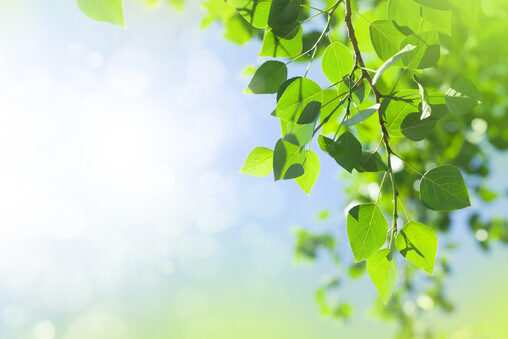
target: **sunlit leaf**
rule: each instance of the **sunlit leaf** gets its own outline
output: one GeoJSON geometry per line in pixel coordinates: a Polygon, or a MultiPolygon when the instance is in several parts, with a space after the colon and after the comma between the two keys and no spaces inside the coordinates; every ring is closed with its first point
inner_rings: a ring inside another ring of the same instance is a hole
{"type": "Polygon", "coordinates": [[[327,47],[323,55],[321,63],[323,72],[330,82],[335,83],[341,81],[344,76],[349,74],[352,70],[354,65],[354,61],[353,56],[351,52],[343,43],[335,42],[327,47]]]}
{"type": "Polygon", "coordinates": [[[355,261],[356,262],[364,260],[373,255],[385,242],[388,229],[388,225],[380,209],[374,204],[362,204],[354,207],[349,210],[347,218],[347,231],[349,242],[351,246],[355,261]]]}
{"type": "Polygon", "coordinates": [[[411,44],[407,44],[398,52],[387,60],[376,72],[372,80],[373,84],[375,85],[384,72],[388,69],[399,60],[416,48],[416,46],[411,44]]]}
{"type": "Polygon", "coordinates": [[[319,144],[321,149],[332,157],[341,166],[349,172],[351,172],[358,164],[361,154],[361,145],[354,135],[349,132],[345,132],[339,137],[337,141],[321,135],[319,138],[319,144]]]}
{"type": "Polygon", "coordinates": [[[440,58],[440,41],[437,32],[433,31],[429,32],[424,32],[411,35],[402,40],[401,47],[403,46],[412,45],[416,47],[402,57],[403,64],[408,68],[425,69],[436,65],[440,58]]]}
{"type": "Polygon", "coordinates": [[[311,190],[318,178],[320,170],[320,163],[319,158],[316,153],[311,150],[306,150],[306,159],[304,167],[305,173],[301,176],[296,178],[295,180],[297,183],[306,194],[309,195],[311,190]]]}
{"type": "Polygon", "coordinates": [[[395,25],[393,20],[377,20],[370,24],[369,28],[370,34],[370,38],[373,46],[379,58],[384,61],[388,59],[392,56],[396,54],[400,49],[400,45],[405,36],[395,25]]]}
{"type": "Polygon", "coordinates": [[[301,147],[279,139],[276,144],[273,156],[273,162],[274,180],[287,180],[296,178],[304,174],[304,166],[306,155],[305,150],[301,147]]]}
{"type": "Polygon", "coordinates": [[[125,27],[122,5],[122,0],[77,0],[77,3],[82,12],[92,19],[99,21],[107,22],[121,26],[125,27]]]}
{"type": "Polygon", "coordinates": [[[376,104],[366,109],[362,110],[358,112],[350,118],[344,121],[342,125],[349,127],[355,125],[364,121],[377,112],[380,106],[379,104],[376,104]]]}
{"type": "Polygon", "coordinates": [[[277,104],[273,115],[283,120],[294,122],[298,122],[307,104],[314,101],[318,102],[322,102],[323,92],[319,86],[312,80],[305,78],[298,78],[288,86],[282,95],[277,104]]]}
{"type": "Polygon", "coordinates": [[[248,23],[257,28],[265,28],[268,22],[269,11],[270,11],[271,0],[226,0],[230,5],[237,10],[239,14],[243,16],[248,23]]]}
{"type": "Polygon", "coordinates": [[[264,177],[270,174],[272,170],[273,164],[273,150],[263,147],[257,147],[249,154],[241,170],[240,169],[240,173],[254,176],[259,177],[264,177]]]}
{"type": "Polygon", "coordinates": [[[398,250],[406,259],[417,267],[432,275],[437,250],[438,240],[436,233],[430,227],[418,222],[410,222],[403,227],[397,236],[395,244],[398,250]]]}
{"type": "Polygon", "coordinates": [[[260,52],[259,56],[276,57],[292,57],[298,55],[302,50],[302,31],[301,26],[295,36],[288,40],[277,36],[269,29],[266,30],[264,35],[261,52],[260,52]]]}
{"type": "Polygon", "coordinates": [[[367,260],[367,271],[373,283],[384,302],[386,304],[390,298],[394,289],[397,279],[398,272],[396,262],[393,253],[391,253],[389,249],[382,249],[377,252],[367,260]]]}

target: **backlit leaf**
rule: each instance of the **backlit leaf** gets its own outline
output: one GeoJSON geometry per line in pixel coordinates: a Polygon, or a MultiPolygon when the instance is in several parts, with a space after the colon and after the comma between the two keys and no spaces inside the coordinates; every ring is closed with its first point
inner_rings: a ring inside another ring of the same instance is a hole
{"type": "Polygon", "coordinates": [[[256,147],[248,156],[245,163],[239,173],[260,177],[264,177],[270,174],[272,170],[273,164],[273,150],[263,147],[256,147]]]}
{"type": "Polygon", "coordinates": [[[436,233],[429,227],[423,224],[416,222],[410,222],[404,226],[397,236],[395,243],[398,250],[406,259],[417,267],[432,275],[437,250],[438,240],[436,233]]]}
{"type": "Polygon", "coordinates": [[[258,68],[248,86],[245,92],[247,93],[260,94],[267,94],[276,93],[280,87],[283,82],[287,80],[287,68],[285,63],[278,61],[273,60],[269,60],[264,63],[258,68]]]}
{"type": "Polygon", "coordinates": [[[385,242],[388,229],[388,225],[380,209],[374,204],[362,204],[354,207],[349,210],[347,218],[347,231],[349,242],[351,246],[355,262],[361,261],[367,259],[375,253],[385,242]]]}
{"type": "Polygon", "coordinates": [[[81,11],[89,17],[95,20],[100,21],[107,22],[121,26],[125,27],[123,12],[122,7],[122,0],[77,0],[77,3],[81,11]]]}
{"type": "Polygon", "coordinates": [[[307,104],[314,101],[318,102],[322,102],[323,92],[319,86],[312,80],[305,78],[298,78],[288,86],[282,95],[277,104],[273,115],[283,120],[294,122],[298,122],[307,104]]]}
{"type": "Polygon", "coordinates": [[[319,136],[319,144],[321,149],[332,157],[341,166],[349,172],[350,172],[357,166],[362,152],[361,143],[349,132],[345,132],[339,137],[337,141],[324,136],[319,136]]]}
{"type": "Polygon", "coordinates": [[[303,175],[295,179],[297,183],[308,196],[311,190],[318,178],[320,170],[320,163],[319,158],[316,153],[311,150],[306,150],[306,160],[304,166],[305,171],[303,175]]]}
{"type": "Polygon", "coordinates": [[[261,52],[260,52],[259,56],[276,57],[292,57],[298,55],[302,50],[302,28],[300,27],[295,36],[290,39],[284,39],[275,35],[270,28],[266,30],[264,35],[261,52]]]}
{"type": "Polygon", "coordinates": [[[438,211],[450,211],[464,208],[470,206],[470,202],[468,192],[463,178],[460,172],[455,166],[448,165],[445,165],[432,169],[423,175],[420,185],[420,193],[421,199],[425,205],[431,209],[438,211]]]}
{"type": "Polygon", "coordinates": [[[446,105],[449,111],[453,115],[459,115],[463,114],[468,113],[476,106],[480,103],[482,99],[480,94],[473,83],[467,79],[461,78],[454,82],[451,88],[447,91],[445,95],[445,99],[446,105]]]}
{"type": "Polygon", "coordinates": [[[354,61],[353,56],[351,52],[343,43],[336,42],[329,45],[326,49],[323,55],[321,63],[323,72],[330,82],[335,83],[341,81],[344,76],[349,74],[352,70],[354,65],[354,61]]]}
{"type": "Polygon", "coordinates": [[[367,271],[373,283],[385,304],[387,303],[394,289],[397,279],[398,272],[396,262],[393,253],[391,253],[389,249],[382,249],[377,252],[367,260],[367,271]]]}
{"type": "Polygon", "coordinates": [[[279,139],[276,144],[273,156],[273,160],[274,180],[284,180],[296,178],[304,174],[304,165],[306,156],[305,151],[302,147],[293,144],[279,139]]]}

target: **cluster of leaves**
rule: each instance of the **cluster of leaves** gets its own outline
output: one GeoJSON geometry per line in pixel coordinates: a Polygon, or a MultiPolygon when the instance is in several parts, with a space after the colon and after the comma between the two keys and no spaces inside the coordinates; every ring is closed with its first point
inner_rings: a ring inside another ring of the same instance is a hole
{"type": "MultiPolygon", "coordinates": [[[[390,137],[405,137],[413,141],[420,141],[430,134],[438,121],[448,114],[457,116],[471,111],[480,101],[480,93],[470,81],[460,78],[445,92],[429,92],[417,78],[423,70],[435,66],[440,57],[440,35],[450,34],[450,8],[423,2],[390,0],[387,6],[387,20],[376,20],[369,24],[370,40],[378,58],[385,62],[375,70],[366,69],[351,19],[351,1],[338,0],[330,8],[318,11],[328,19],[317,41],[309,50],[303,50],[302,26],[307,20],[302,9],[306,5],[297,0],[273,0],[260,6],[258,1],[231,2],[238,12],[256,27],[265,29],[260,56],[289,58],[289,61],[267,60],[256,71],[245,92],[257,94],[277,94],[277,103],[272,114],[280,120],[282,132],[273,150],[262,147],[255,148],[249,155],[240,173],[267,177],[273,170],[274,180],[294,180],[308,195],[318,177],[320,165],[318,155],[309,148],[313,138],[327,123],[337,127],[333,135],[323,132],[318,138],[320,148],[348,172],[384,173],[380,187],[389,176],[393,189],[393,222],[390,231],[384,214],[378,205],[379,197],[374,202],[356,205],[347,212],[347,232],[350,244],[356,263],[367,259],[367,271],[383,300],[387,302],[394,289],[398,274],[394,248],[414,265],[432,275],[437,248],[437,237],[432,228],[407,217],[407,224],[398,232],[397,203],[402,204],[393,174],[392,156],[404,160],[394,150],[390,137]],[[287,79],[287,64],[303,55],[309,55],[312,62],[319,44],[324,38],[329,41],[321,59],[322,72],[331,83],[325,90],[307,76],[308,68],[303,76],[287,79]],[[355,128],[372,117],[376,112],[380,126],[380,140],[375,151],[365,147],[355,135],[355,128]],[[419,90],[394,87],[390,92],[378,85],[384,73],[396,66],[402,67],[401,78],[406,72],[411,74],[419,90]],[[329,34],[330,23],[340,5],[344,6],[344,19],[348,32],[347,44],[333,39],[329,34]],[[381,144],[383,144],[387,161],[383,161],[381,144]],[[433,23],[437,12],[440,20],[433,23]]],[[[420,176],[420,197],[424,205],[435,211],[450,211],[464,208],[470,205],[468,192],[460,171],[453,165],[443,165],[422,173],[408,163],[420,176]]]]}
{"type": "MultiPolygon", "coordinates": [[[[347,270],[352,279],[367,271],[386,306],[378,309],[380,317],[397,319],[401,324],[400,338],[413,337],[413,314],[404,306],[414,300],[420,310],[427,310],[429,303],[446,311],[453,310],[443,293],[443,281],[450,268],[444,252],[436,262],[437,240],[435,231],[448,232],[451,219],[448,212],[470,206],[470,198],[461,173],[467,174],[478,200],[488,203],[499,200],[500,195],[487,188],[485,179],[490,174],[486,151],[490,145],[502,150],[508,149],[508,135],[502,127],[507,123],[508,90],[502,84],[508,82],[507,45],[499,44],[508,28],[508,6],[498,0],[393,0],[386,1],[336,0],[208,0],[204,5],[207,11],[202,27],[218,20],[225,26],[225,38],[240,44],[255,38],[263,39],[259,56],[269,58],[255,72],[245,92],[256,94],[276,94],[276,104],[272,113],[281,123],[281,136],[272,148],[257,147],[249,155],[240,172],[261,177],[273,174],[275,180],[294,180],[308,195],[318,178],[320,165],[318,153],[322,152],[346,170],[349,198],[353,203],[347,213],[346,228],[354,260],[347,270]],[[320,56],[322,72],[330,84],[322,87],[308,77],[311,63],[320,56]],[[308,62],[304,75],[288,79],[288,64],[308,62]],[[415,267],[434,276],[425,284],[416,283],[415,267]],[[403,280],[395,290],[399,266],[403,266],[403,280]],[[313,152],[309,146],[316,135],[320,151],[313,152]],[[393,211],[391,228],[386,219],[386,211],[393,211]],[[408,263],[394,260],[400,254],[408,263]],[[398,219],[403,219],[405,225],[399,230],[398,219]],[[480,84],[479,90],[466,77],[480,84]],[[399,218],[398,207],[405,212],[399,218]]],[[[487,250],[489,242],[495,239],[508,243],[508,224],[504,218],[483,217],[473,208],[469,224],[481,246],[487,250]]],[[[323,247],[339,263],[334,234],[316,234],[302,230],[298,233],[297,256],[315,259],[318,248],[323,247]]],[[[122,25],[121,0],[78,0],[81,9],[92,18],[122,25]]],[[[317,291],[316,298],[324,313],[347,318],[352,310],[344,301],[330,307],[326,300],[327,291],[339,288],[339,279],[334,278],[317,291]]],[[[456,244],[448,244],[445,251],[451,251],[456,244]]]]}

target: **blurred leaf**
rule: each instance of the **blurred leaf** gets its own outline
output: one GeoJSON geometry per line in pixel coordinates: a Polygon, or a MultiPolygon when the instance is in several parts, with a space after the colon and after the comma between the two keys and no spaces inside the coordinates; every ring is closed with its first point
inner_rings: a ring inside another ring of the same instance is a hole
{"type": "Polygon", "coordinates": [[[451,88],[446,92],[445,97],[446,104],[449,111],[452,115],[461,115],[469,112],[476,106],[480,103],[481,99],[481,95],[472,82],[464,78],[461,78],[454,82],[451,88]]]}

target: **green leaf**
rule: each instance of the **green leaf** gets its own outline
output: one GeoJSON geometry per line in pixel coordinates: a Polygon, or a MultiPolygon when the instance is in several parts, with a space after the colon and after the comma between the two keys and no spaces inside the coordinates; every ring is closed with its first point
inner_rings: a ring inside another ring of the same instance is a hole
{"type": "Polygon", "coordinates": [[[230,18],[224,23],[225,29],[224,37],[229,40],[238,44],[243,44],[250,40],[252,36],[252,32],[250,28],[241,17],[241,16],[237,14],[230,18]]]}
{"type": "Polygon", "coordinates": [[[411,113],[405,117],[401,124],[401,133],[409,139],[414,141],[418,141],[422,140],[428,136],[432,131],[437,121],[434,118],[430,117],[423,119],[420,118],[420,113],[411,113]]]}
{"type": "Polygon", "coordinates": [[[273,160],[274,180],[287,180],[296,178],[304,174],[304,166],[306,155],[304,149],[291,143],[285,142],[281,138],[277,142],[274,151],[273,160]]]}
{"type": "Polygon", "coordinates": [[[257,147],[249,154],[240,172],[240,173],[254,176],[259,177],[264,177],[270,174],[272,170],[273,164],[273,151],[267,148],[263,147],[257,147]]]}
{"type": "Polygon", "coordinates": [[[376,112],[377,112],[380,106],[379,104],[376,104],[366,109],[362,110],[358,112],[353,116],[347,120],[343,121],[343,125],[349,127],[355,125],[364,121],[374,114],[376,112]]]}
{"type": "Polygon", "coordinates": [[[410,222],[404,226],[397,236],[395,243],[397,249],[406,259],[417,267],[432,275],[437,250],[438,240],[436,233],[429,227],[418,222],[410,222]]]}
{"type": "Polygon", "coordinates": [[[437,32],[433,31],[427,32],[413,34],[407,37],[401,42],[401,46],[412,45],[417,46],[408,53],[401,58],[403,63],[407,68],[414,69],[412,68],[423,69],[435,66],[440,58],[440,41],[437,32]]]}
{"type": "Polygon", "coordinates": [[[407,98],[414,97],[414,90],[403,90],[396,93],[396,96],[400,98],[405,97],[402,99],[395,99],[387,98],[383,100],[381,105],[381,109],[384,114],[386,128],[389,133],[391,137],[402,137],[403,135],[401,132],[401,125],[408,114],[418,111],[418,105],[413,102],[407,100],[409,99],[407,98]],[[412,95],[409,97],[407,96],[412,95]]]}
{"type": "Polygon", "coordinates": [[[320,147],[323,151],[329,154],[336,162],[350,173],[357,166],[362,152],[361,153],[362,148],[360,143],[352,133],[346,132],[341,135],[337,141],[321,135],[318,139],[320,147]]]}
{"type": "Polygon", "coordinates": [[[452,17],[451,11],[447,11],[439,10],[433,8],[427,7],[422,7],[421,11],[424,22],[422,26],[422,30],[437,30],[442,33],[446,34],[451,37],[451,15],[452,17]]]}
{"type": "Polygon", "coordinates": [[[317,101],[312,101],[308,103],[307,104],[301,114],[297,122],[299,124],[308,124],[316,121],[317,118],[319,114],[321,107],[321,102],[317,101]]]}
{"type": "Polygon", "coordinates": [[[411,44],[407,44],[398,52],[387,60],[376,72],[372,80],[373,81],[373,85],[375,85],[383,73],[399,60],[416,48],[416,46],[411,44]]]}
{"type": "Polygon", "coordinates": [[[291,143],[298,146],[304,146],[308,144],[312,139],[314,132],[315,125],[315,121],[308,124],[299,124],[282,120],[281,121],[281,126],[282,130],[283,140],[291,143]]]}
{"type": "Polygon", "coordinates": [[[354,279],[355,279],[361,276],[365,272],[366,268],[366,263],[365,261],[361,261],[363,262],[355,263],[351,264],[348,272],[350,277],[354,279]]]}
{"type": "Polygon", "coordinates": [[[273,0],[270,8],[268,20],[268,24],[276,35],[285,38],[292,38],[296,34],[296,30],[299,26],[297,20],[300,13],[300,0],[273,0]]]}
{"type": "Polygon", "coordinates": [[[316,153],[311,150],[306,150],[306,161],[304,166],[305,170],[303,175],[295,179],[297,183],[306,194],[309,195],[311,190],[318,178],[320,170],[320,163],[319,158],[316,153]]]}
{"type": "Polygon", "coordinates": [[[262,29],[265,28],[268,22],[269,13],[271,4],[271,0],[226,0],[230,5],[237,10],[239,14],[243,16],[247,22],[248,22],[254,27],[262,29]]]}
{"type": "Polygon", "coordinates": [[[248,86],[245,93],[259,94],[269,94],[276,93],[280,87],[287,79],[287,68],[285,63],[278,61],[273,60],[269,60],[264,63],[258,68],[248,86]]]}
{"type": "Polygon", "coordinates": [[[295,36],[288,40],[277,36],[269,29],[266,30],[264,35],[261,52],[260,52],[259,56],[276,57],[292,57],[298,55],[302,50],[302,28],[300,27],[295,36]]]}
{"type": "Polygon", "coordinates": [[[449,0],[413,0],[425,6],[439,10],[448,11],[450,10],[450,4],[449,0]]]}
{"type": "Polygon", "coordinates": [[[378,20],[371,23],[369,27],[370,37],[373,46],[379,58],[384,61],[388,59],[395,54],[400,50],[400,45],[405,36],[401,31],[397,28],[392,20],[378,20]]]}
{"type": "Polygon", "coordinates": [[[420,15],[420,6],[413,1],[409,0],[389,0],[387,7],[387,17],[395,21],[400,26],[406,27],[414,32],[418,32],[422,19],[420,15]]]}
{"type": "Polygon", "coordinates": [[[349,242],[351,246],[355,262],[361,261],[370,258],[385,242],[388,229],[388,224],[382,213],[376,204],[362,204],[354,207],[349,210],[347,218],[347,231],[349,242]]]}
{"type": "Polygon", "coordinates": [[[372,151],[363,151],[358,162],[356,169],[359,172],[381,172],[389,170],[387,166],[383,161],[379,153],[372,151]]]}
{"type": "Polygon", "coordinates": [[[422,202],[429,208],[438,211],[450,211],[464,208],[470,206],[470,202],[468,192],[463,178],[460,172],[455,166],[448,165],[444,165],[433,169],[424,174],[421,180],[420,187],[420,194],[422,202]]]}
{"type": "Polygon", "coordinates": [[[81,11],[89,17],[95,20],[100,21],[107,22],[121,26],[125,28],[125,25],[122,7],[122,0],[77,0],[77,3],[81,11]]]}
{"type": "Polygon", "coordinates": [[[343,43],[336,42],[329,45],[326,49],[323,55],[321,63],[322,68],[323,72],[330,82],[335,83],[341,81],[343,77],[349,74],[352,70],[354,66],[354,61],[352,53],[349,50],[343,43]]]}
{"type": "Polygon", "coordinates": [[[276,98],[277,102],[279,101],[282,95],[290,84],[302,77],[292,77],[281,84],[281,85],[277,92],[277,96],[276,98]]]}
{"type": "Polygon", "coordinates": [[[420,92],[421,100],[421,105],[422,105],[421,109],[422,113],[421,114],[420,119],[424,119],[430,117],[432,109],[428,102],[428,95],[425,89],[421,84],[415,74],[414,79],[418,86],[420,92]]]}
{"type": "Polygon", "coordinates": [[[373,283],[385,304],[387,303],[394,289],[397,279],[398,272],[396,262],[393,253],[392,254],[388,248],[380,250],[367,260],[367,271],[373,283]]]}
{"type": "Polygon", "coordinates": [[[481,95],[472,82],[465,78],[461,78],[454,82],[452,86],[445,94],[445,99],[446,105],[449,111],[453,115],[459,115],[463,114],[468,113],[481,102],[481,95]]]}
{"type": "Polygon", "coordinates": [[[322,102],[323,92],[319,86],[312,80],[305,78],[298,78],[289,85],[282,95],[277,104],[275,110],[272,114],[284,121],[298,122],[307,104],[313,101],[322,102]]]}

